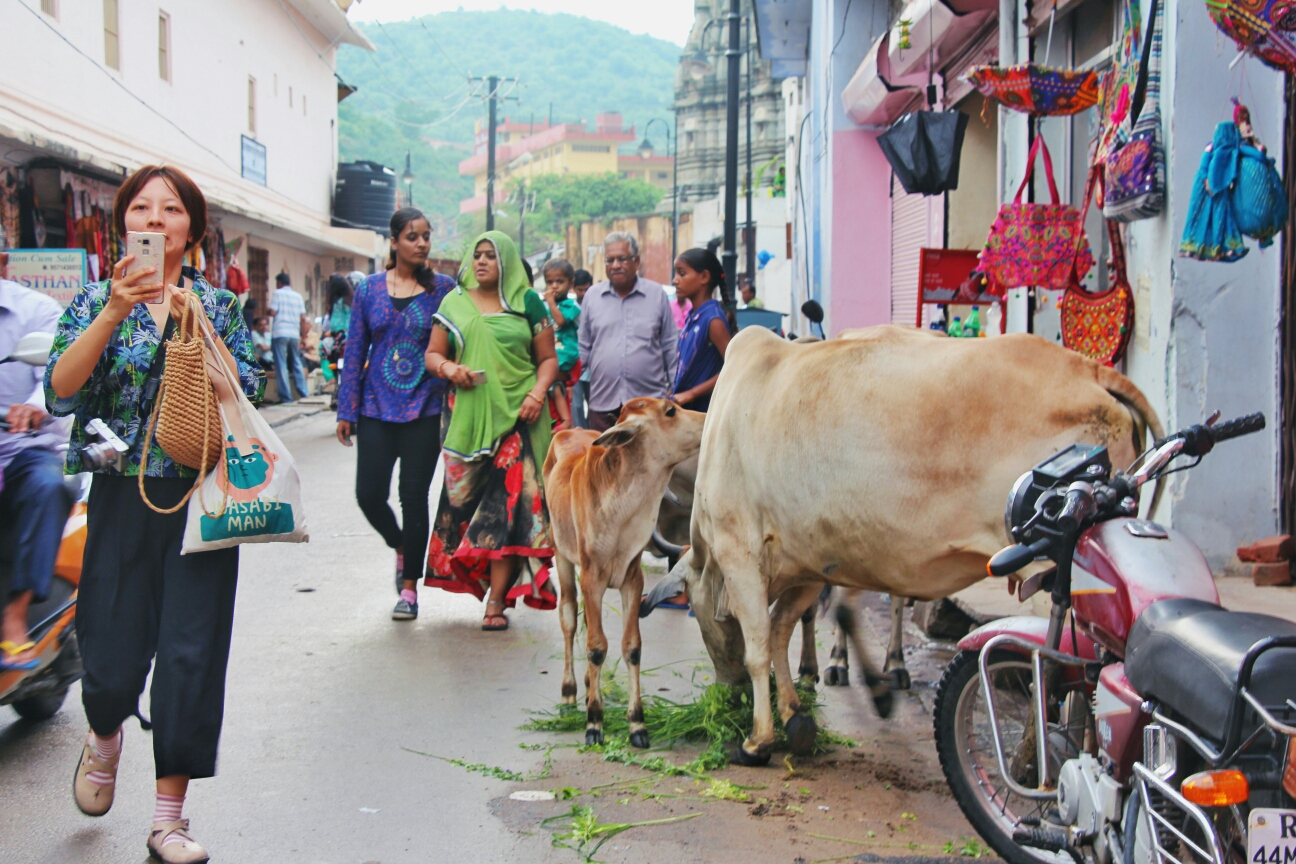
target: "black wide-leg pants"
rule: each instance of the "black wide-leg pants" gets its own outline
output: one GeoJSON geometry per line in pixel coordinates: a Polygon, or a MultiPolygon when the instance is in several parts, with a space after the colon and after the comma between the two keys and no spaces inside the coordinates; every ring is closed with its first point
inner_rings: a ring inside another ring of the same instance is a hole
{"type": "MultiPolygon", "coordinates": [[[[137,711],[151,663],[156,659],[150,696],[156,776],[186,775],[193,778],[213,777],[223,716],[225,681],[231,638],[239,559],[237,547],[180,555],[187,507],[172,514],[159,514],[147,507],[139,495],[138,478],[101,474],[94,477],[88,504],[88,533],[78,599],[76,631],[85,669],[81,698],[94,733],[106,738],[137,711]]],[[[148,497],[158,507],[169,508],[181,500],[194,481],[174,478],[145,478],[148,497]]]]}

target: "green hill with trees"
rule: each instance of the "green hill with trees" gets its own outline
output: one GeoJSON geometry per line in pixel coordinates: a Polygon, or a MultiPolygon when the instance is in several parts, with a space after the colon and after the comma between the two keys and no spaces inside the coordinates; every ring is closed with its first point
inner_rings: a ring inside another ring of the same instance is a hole
{"type": "MultiPolygon", "coordinates": [[[[378,49],[374,53],[343,45],[338,56],[338,76],[358,90],[339,105],[339,149],[342,162],[366,158],[403,172],[406,150],[411,153],[414,203],[431,213],[454,217],[460,200],[472,194],[472,179],[458,176],[457,164],[471,153],[474,124],[486,118],[485,85],[467,79],[494,74],[519,81],[502,85],[499,92],[509,98],[497,110],[517,122],[592,122],[600,111],[619,111],[642,139],[646,121],[656,117],[671,122],[674,76],[681,49],[675,44],[580,16],[502,9],[494,11],[451,11],[400,22],[370,22],[357,25],[378,49]]],[[[576,211],[602,200],[613,208],[639,202],[644,196],[605,193],[583,201],[576,211]]],[[[651,137],[661,153],[667,145],[660,124],[654,124],[651,137]]],[[[611,216],[612,211],[579,215],[611,216]]]]}

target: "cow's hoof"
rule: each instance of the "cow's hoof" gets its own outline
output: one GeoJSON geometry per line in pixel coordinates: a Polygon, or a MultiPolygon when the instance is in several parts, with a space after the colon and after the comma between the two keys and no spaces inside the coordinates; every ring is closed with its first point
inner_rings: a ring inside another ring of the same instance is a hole
{"type": "Polygon", "coordinates": [[[825,672],[824,678],[826,686],[848,686],[848,670],[835,666],[829,666],[825,672]]]}
{"type": "Polygon", "coordinates": [[[604,744],[604,737],[601,730],[591,728],[586,730],[585,743],[587,746],[604,744]]]}
{"type": "Polygon", "coordinates": [[[886,673],[890,680],[892,689],[904,691],[911,689],[911,677],[906,668],[898,668],[886,673]]]}
{"type": "Polygon", "coordinates": [[[641,729],[631,732],[629,739],[631,745],[636,748],[643,749],[647,749],[650,745],[649,736],[646,730],[641,729]]]}
{"type": "Polygon", "coordinates": [[[789,746],[793,754],[800,756],[806,756],[813,753],[817,737],[817,725],[813,717],[807,713],[797,712],[785,723],[785,730],[788,738],[789,746]]]}
{"type": "Polygon", "coordinates": [[[730,762],[738,765],[750,767],[761,767],[769,764],[771,756],[771,751],[767,748],[761,748],[757,753],[753,754],[748,752],[743,745],[741,745],[730,755],[730,762]]]}
{"type": "Polygon", "coordinates": [[[873,690],[872,697],[878,716],[883,719],[889,718],[892,712],[894,705],[894,696],[889,686],[883,684],[873,690]]]}

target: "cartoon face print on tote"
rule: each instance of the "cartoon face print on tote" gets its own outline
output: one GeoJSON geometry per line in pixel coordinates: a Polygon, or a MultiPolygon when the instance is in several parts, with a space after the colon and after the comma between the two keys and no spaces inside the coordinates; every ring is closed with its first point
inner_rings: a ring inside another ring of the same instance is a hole
{"type": "Polygon", "coordinates": [[[242,453],[234,443],[234,436],[229,436],[229,445],[226,449],[226,469],[219,478],[218,487],[234,502],[246,502],[255,500],[260,492],[269,485],[274,475],[274,464],[278,457],[257,438],[249,438],[250,452],[242,453]]]}

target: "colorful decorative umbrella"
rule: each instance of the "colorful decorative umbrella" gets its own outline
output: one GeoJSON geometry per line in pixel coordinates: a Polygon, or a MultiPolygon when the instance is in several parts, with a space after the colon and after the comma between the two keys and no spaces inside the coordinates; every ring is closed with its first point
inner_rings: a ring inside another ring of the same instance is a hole
{"type": "Polygon", "coordinates": [[[1037,116],[1059,116],[1075,114],[1096,105],[1099,93],[1099,80],[1096,72],[1054,68],[1033,64],[1022,64],[1006,67],[996,65],[976,66],[963,77],[980,92],[1011,109],[1037,116]]]}
{"type": "Polygon", "coordinates": [[[1296,74],[1296,31],[1296,7],[1288,0],[1206,0],[1206,5],[1210,16],[1220,30],[1234,39],[1239,49],[1254,55],[1267,65],[1279,71],[1296,74]]]}

